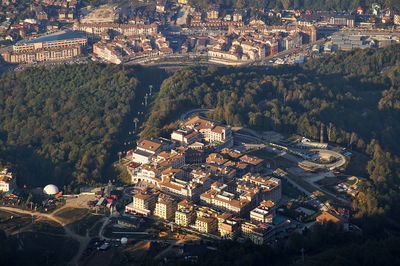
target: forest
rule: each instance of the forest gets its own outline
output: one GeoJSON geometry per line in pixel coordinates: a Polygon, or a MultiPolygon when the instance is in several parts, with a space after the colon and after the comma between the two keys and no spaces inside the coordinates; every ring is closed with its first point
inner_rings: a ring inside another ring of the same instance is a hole
{"type": "Polygon", "coordinates": [[[138,80],[135,75],[135,69],[116,66],[90,63],[83,65],[60,66],[49,68],[31,68],[18,72],[10,72],[2,75],[0,79],[0,158],[3,165],[9,164],[17,171],[19,185],[43,185],[49,182],[59,185],[89,184],[103,181],[107,168],[115,158],[119,143],[118,139],[123,122],[131,111],[135,98],[138,85],[138,80]]]}
{"type": "Polygon", "coordinates": [[[219,4],[225,8],[236,8],[240,9],[245,8],[254,8],[258,9],[262,8],[275,9],[279,10],[286,9],[296,9],[325,10],[336,10],[338,11],[351,10],[355,11],[359,5],[365,8],[371,8],[371,3],[380,3],[383,7],[396,8],[400,8],[400,2],[395,0],[332,0],[189,0],[189,3],[193,6],[205,9],[211,4],[219,4]]]}
{"type": "Polygon", "coordinates": [[[359,216],[383,213],[396,215],[399,205],[400,163],[400,125],[394,121],[400,121],[400,45],[395,45],[384,48],[341,52],[334,55],[322,57],[302,65],[284,66],[269,69],[261,68],[224,68],[210,67],[206,68],[194,67],[180,70],[164,81],[158,94],[153,103],[152,110],[142,132],[143,138],[161,135],[167,136],[177,125],[176,121],[183,112],[195,108],[215,108],[209,115],[210,118],[234,126],[243,126],[261,130],[273,130],[289,134],[297,134],[314,139],[319,139],[319,130],[322,123],[327,133],[326,139],[331,143],[357,150],[370,156],[370,160],[365,167],[365,173],[370,176],[360,187],[361,191],[353,205],[359,212],[359,216]]]}

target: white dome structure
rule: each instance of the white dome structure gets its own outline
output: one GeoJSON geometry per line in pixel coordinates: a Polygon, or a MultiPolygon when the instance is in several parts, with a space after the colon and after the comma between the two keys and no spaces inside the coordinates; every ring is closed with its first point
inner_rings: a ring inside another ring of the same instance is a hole
{"type": "Polygon", "coordinates": [[[59,191],[58,187],[52,184],[50,184],[46,186],[45,187],[43,190],[44,194],[49,195],[56,195],[59,191]]]}

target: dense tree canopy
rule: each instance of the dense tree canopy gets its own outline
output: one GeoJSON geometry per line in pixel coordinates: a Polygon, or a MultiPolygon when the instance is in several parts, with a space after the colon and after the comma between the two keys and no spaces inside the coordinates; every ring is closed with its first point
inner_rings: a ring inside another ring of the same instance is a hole
{"type": "Polygon", "coordinates": [[[231,8],[254,8],[261,9],[259,8],[280,9],[301,9],[324,10],[356,10],[358,6],[362,6],[370,9],[372,3],[379,3],[386,7],[400,8],[400,4],[399,1],[389,0],[383,0],[379,1],[371,0],[189,0],[189,3],[193,6],[195,6],[203,8],[207,8],[210,4],[219,4],[224,7],[231,8]]]}
{"type": "Polygon", "coordinates": [[[125,116],[130,113],[138,81],[133,74],[134,70],[112,65],[89,64],[85,65],[63,66],[49,68],[32,68],[19,72],[11,72],[3,75],[0,79],[0,159],[16,164],[24,184],[42,185],[46,182],[51,182],[61,185],[71,182],[80,183],[97,182],[102,181],[105,167],[110,163],[110,154],[115,148],[120,127],[125,116]]]}

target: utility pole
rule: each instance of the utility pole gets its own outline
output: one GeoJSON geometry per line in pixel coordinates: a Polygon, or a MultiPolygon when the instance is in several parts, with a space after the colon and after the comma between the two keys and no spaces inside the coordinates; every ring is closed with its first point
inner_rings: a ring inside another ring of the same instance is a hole
{"type": "Polygon", "coordinates": [[[151,93],[149,93],[151,96],[152,92],[153,85],[149,85],[149,92],[151,93]]]}
{"type": "Polygon", "coordinates": [[[149,95],[148,97],[148,93],[147,92],[144,98],[145,100],[145,107],[147,107],[147,103],[149,102],[147,102],[149,95]]]}
{"type": "Polygon", "coordinates": [[[119,160],[119,165],[121,162],[120,163],[121,159],[122,152],[118,152],[119,160]]]}

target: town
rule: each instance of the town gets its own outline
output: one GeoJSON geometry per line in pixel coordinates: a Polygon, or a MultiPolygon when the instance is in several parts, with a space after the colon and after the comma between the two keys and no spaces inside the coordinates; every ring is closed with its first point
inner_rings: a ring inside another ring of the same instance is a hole
{"type": "Polygon", "coordinates": [[[399,41],[400,14],[390,9],[383,9],[377,3],[370,7],[359,7],[352,12],[328,12],[305,10],[273,10],[259,9],[254,16],[249,10],[243,9],[222,10],[221,6],[214,4],[203,10],[189,6],[187,0],[171,1],[160,0],[153,4],[121,5],[83,6],[80,1],[36,1],[29,5],[14,1],[3,0],[0,12],[5,20],[0,24],[0,41],[2,58],[5,62],[13,64],[33,64],[49,62],[60,62],[80,59],[109,62],[116,64],[167,64],[173,62],[178,65],[187,62],[201,62],[209,64],[232,65],[254,64],[269,65],[292,63],[301,63],[305,60],[341,50],[350,50],[355,48],[382,47],[399,41]],[[16,16],[18,10],[27,16],[23,19],[16,16]]]}
{"type": "MultiPolygon", "coordinates": [[[[357,177],[340,174],[352,154],[339,147],[331,147],[323,140],[328,131],[321,127],[321,139],[318,143],[305,138],[287,140],[274,131],[261,135],[249,129],[233,130],[231,126],[219,123],[189,112],[195,116],[181,122],[179,127],[172,132],[170,138],[143,139],[138,142],[136,149],[126,151],[115,164],[127,169],[133,186],[118,187],[110,182],[102,188],[81,188],[78,194],[64,194],[57,186],[50,184],[43,188],[25,189],[17,188],[15,176],[6,168],[1,172],[0,187],[2,191],[1,203],[9,211],[27,208],[24,212],[40,217],[44,215],[60,223],[67,217],[89,209],[90,219],[85,216],[78,223],[84,230],[93,231],[91,240],[85,251],[91,258],[100,251],[107,251],[135,240],[142,244],[157,238],[163,243],[164,248],[159,247],[158,259],[179,260],[176,254],[183,244],[190,247],[202,239],[210,241],[207,245],[212,246],[213,241],[225,239],[243,242],[247,239],[257,245],[274,244],[277,240],[286,238],[293,232],[301,232],[315,223],[339,223],[346,231],[361,232],[356,225],[349,223],[351,212],[351,199],[357,195],[357,177]],[[162,251],[178,245],[169,252],[162,251]],[[35,196],[26,200],[27,194],[35,196]]],[[[186,252],[184,256],[192,261],[194,253],[186,252]]],[[[80,239],[71,232],[73,238],[80,239]]]]}

